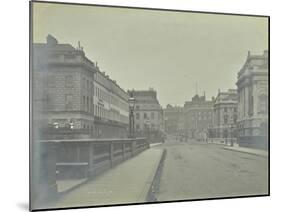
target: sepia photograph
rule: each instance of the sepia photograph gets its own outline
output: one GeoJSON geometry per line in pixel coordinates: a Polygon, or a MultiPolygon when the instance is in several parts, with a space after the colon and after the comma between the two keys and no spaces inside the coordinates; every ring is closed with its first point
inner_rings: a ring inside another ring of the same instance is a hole
{"type": "Polygon", "coordinates": [[[110,206],[247,197],[269,196],[269,16],[259,15],[218,13],[99,5],[67,3],[30,1],[30,211],[110,206]]]}

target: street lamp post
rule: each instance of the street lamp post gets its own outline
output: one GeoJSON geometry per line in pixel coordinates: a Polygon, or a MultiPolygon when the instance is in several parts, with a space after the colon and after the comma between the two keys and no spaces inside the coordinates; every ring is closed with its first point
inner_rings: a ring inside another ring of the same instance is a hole
{"type": "Polygon", "coordinates": [[[149,140],[150,137],[150,120],[148,117],[145,122],[146,126],[146,133],[149,140]]]}
{"type": "Polygon", "coordinates": [[[211,138],[211,127],[209,124],[207,131],[207,141],[205,142],[209,143],[208,142],[211,138]]]}
{"type": "Polygon", "coordinates": [[[231,142],[231,146],[235,145],[234,144],[233,139],[233,130],[235,126],[235,124],[231,124],[230,127],[231,133],[230,134],[231,142]]]}
{"type": "Polygon", "coordinates": [[[132,138],[134,137],[134,112],[133,114],[135,103],[135,98],[133,98],[133,94],[132,91],[129,99],[129,112],[130,110],[129,115],[129,137],[132,138]]]}

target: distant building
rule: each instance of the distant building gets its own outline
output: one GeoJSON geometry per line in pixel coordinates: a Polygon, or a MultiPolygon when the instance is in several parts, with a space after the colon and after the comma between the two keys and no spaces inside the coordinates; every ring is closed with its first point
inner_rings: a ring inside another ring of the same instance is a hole
{"type": "Polygon", "coordinates": [[[184,114],[185,122],[184,133],[188,138],[200,140],[205,140],[207,137],[208,129],[213,123],[213,107],[214,99],[210,100],[206,100],[205,93],[202,97],[196,94],[192,99],[193,100],[185,102],[184,107],[184,114]]]}
{"type": "Polygon", "coordinates": [[[125,136],[128,123],[128,96],[125,91],[118,87],[117,84],[101,73],[97,65],[87,58],[80,44],[75,48],[69,44],[61,44],[52,36],[48,34],[47,43],[35,43],[33,46],[33,54],[34,56],[32,78],[33,76],[33,107],[36,114],[33,115],[35,123],[42,122],[39,127],[44,131],[41,137],[49,137],[53,134],[52,138],[93,137],[100,137],[125,136]],[[119,106],[115,107],[116,103],[119,106]]]}
{"type": "Polygon", "coordinates": [[[171,106],[173,105],[168,104],[164,110],[164,117],[165,131],[170,134],[176,134],[179,130],[183,128],[181,124],[180,126],[180,118],[182,117],[183,113],[183,107],[175,106],[171,106]]]}
{"type": "Polygon", "coordinates": [[[157,98],[157,93],[154,89],[150,89],[148,90],[133,90],[129,91],[135,99],[136,100],[135,105],[134,113],[135,127],[135,133],[138,135],[148,135],[151,137],[156,137],[160,135],[164,131],[163,110],[157,98]]]}
{"type": "Polygon", "coordinates": [[[268,145],[268,51],[264,51],[263,55],[253,55],[249,52],[245,63],[241,69],[238,74],[238,80],[236,84],[238,89],[238,118],[237,122],[238,126],[238,135],[239,145],[242,146],[252,147],[266,149],[268,145]]]}
{"type": "Polygon", "coordinates": [[[183,109],[179,117],[178,122],[178,134],[185,135],[185,121],[186,123],[185,119],[183,109]]]}
{"type": "Polygon", "coordinates": [[[236,136],[236,132],[237,112],[237,103],[238,105],[237,96],[237,90],[235,89],[229,89],[228,91],[224,92],[219,91],[216,98],[215,97],[214,106],[214,115],[213,126],[211,126],[208,133],[208,137],[212,140],[215,140],[221,142],[227,142],[227,138],[228,139],[232,138],[233,142],[236,136]]]}

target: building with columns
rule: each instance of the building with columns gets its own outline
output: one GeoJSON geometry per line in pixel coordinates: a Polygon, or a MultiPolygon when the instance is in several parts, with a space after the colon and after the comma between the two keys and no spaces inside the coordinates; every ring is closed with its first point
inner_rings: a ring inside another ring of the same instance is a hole
{"type": "Polygon", "coordinates": [[[214,98],[211,99],[213,100],[206,100],[206,98],[205,93],[203,96],[199,96],[197,93],[192,99],[191,101],[186,101],[184,105],[184,130],[183,134],[189,138],[189,139],[206,140],[208,132],[208,128],[213,125],[213,108],[214,98]]]}
{"type": "Polygon", "coordinates": [[[268,145],[268,112],[269,114],[268,101],[269,96],[268,89],[268,51],[264,51],[263,54],[259,55],[251,54],[249,50],[245,63],[241,69],[238,74],[238,79],[236,84],[238,91],[238,118],[237,122],[238,130],[238,137],[239,145],[243,146],[256,148],[267,149],[268,145]]]}
{"type": "Polygon", "coordinates": [[[227,89],[229,90],[223,92],[219,90],[216,98],[215,99],[213,108],[214,110],[214,115],[213,126],[210,127],[208,133],[208,138],[212,141],[214,141],[224,143],[230,142],[230,138],[234,143],[236,135],[237,112],[237,103],[238,105],[237,97],[237,90],[235,89],[227,89]]]}

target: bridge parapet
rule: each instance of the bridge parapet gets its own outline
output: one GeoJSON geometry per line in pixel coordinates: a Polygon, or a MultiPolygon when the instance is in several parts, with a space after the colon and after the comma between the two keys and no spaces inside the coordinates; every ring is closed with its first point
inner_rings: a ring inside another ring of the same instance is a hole
{"type": "Polygon", "coordinates": [[[74,139],[52,140],[44,140],[34,141],[32,147],[32,182],[33,186],[32,192],[32,196],[40,201],[49,201],[48,198],[53,198],[58,194],[57,183],[56,185],[57,180],[68,179],[92,178],[100,174],[106,170],[118,164],[127,159],[132,157],[149,148],[149,143],[145,137],[140,138],[107,139],[74,139]]]}

